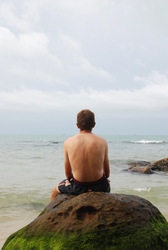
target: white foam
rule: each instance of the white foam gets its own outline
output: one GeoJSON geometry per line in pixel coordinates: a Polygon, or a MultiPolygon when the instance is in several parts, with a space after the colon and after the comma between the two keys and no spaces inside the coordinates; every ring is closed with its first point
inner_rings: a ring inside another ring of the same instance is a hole
{"type": "Polygon", "coordinates": [[[143,192],[141,191],[146,192],[150,192],[151,188],[149,187],[150,188],[145,187],[143,188],[135,188],[133,189],[134,191],[143,192]]]}
{"type": "Polygon", "coordinates": [[[139,141],[131,141],[131,143],[135,143],[144,144],[155,144],[164,143],[164,141],[156,140],[141,140],[139,141]]]}

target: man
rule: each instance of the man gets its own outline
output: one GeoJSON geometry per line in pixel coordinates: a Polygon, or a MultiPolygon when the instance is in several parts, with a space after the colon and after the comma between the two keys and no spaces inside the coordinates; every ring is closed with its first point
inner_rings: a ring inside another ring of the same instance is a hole
{"type": "Polygon", "coordinates": [[[95,191],[110,192],[110,187],[108,178],[110,174],[109,162],[108,157],[108,149],[107,142],[102,138],[92,133],[92,129],[94,128],[95,124],[95,118],[94,113],[87,109],[80,111],[77,115],[77,126],[80,130],[79,134],[76,135],[66,140],[64,144],[64,160],[65,174],[67,179],[58,184],[58,186],[54,187],[52,190],[50,201],[52,201],[57,195],[61,193],[72,194],[79,194],[90,191],[95,191]]]}

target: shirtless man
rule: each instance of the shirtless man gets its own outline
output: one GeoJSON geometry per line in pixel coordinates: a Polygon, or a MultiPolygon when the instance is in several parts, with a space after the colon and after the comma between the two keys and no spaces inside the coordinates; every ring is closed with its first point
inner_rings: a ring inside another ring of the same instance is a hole
{"type": "Polygon", "coordinates": [[[58,184],[58,186],[54,187],[52,190],[50,201],[52,201],[57,195],[61,193],[72,194],[79,194],[90,191],[95,191],[110,192],[110,187],[108,178],[110,174],[109,162],[108,157],[108,149],[107,142],[102,138],[92,133],[92,129],[95,125],[95,120],[94,113],[87,109],[80,111],[77,115],[77,126],[80,130],[79,134],[76,135],[66,140],[64,144],[64,160],[65,174],[67,179],[58,184]]]}

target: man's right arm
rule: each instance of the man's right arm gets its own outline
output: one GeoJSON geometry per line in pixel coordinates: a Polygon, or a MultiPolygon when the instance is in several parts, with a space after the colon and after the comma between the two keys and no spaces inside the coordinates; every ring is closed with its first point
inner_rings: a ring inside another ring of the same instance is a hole
{"type": "Polygon", "coordinates": [[[105,176],[108,178],[110,175],[109,158],[108,160],[108,147],[106,142],[105,149],[104,164],[103,168],[105,176]]]}
{"type": "Polygon", "coordinates": [[[66,178],[69,179],[73,176],[71,167],[68,155],[66,144],[64,144],[64,165],[66,178]]]}

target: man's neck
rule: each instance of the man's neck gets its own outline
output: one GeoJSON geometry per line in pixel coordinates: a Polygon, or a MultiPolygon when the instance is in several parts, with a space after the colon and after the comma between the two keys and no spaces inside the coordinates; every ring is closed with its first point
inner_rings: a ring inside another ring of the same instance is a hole
{"type": "Polygon", "coordinates": [[[80,133],[92,133],[92,131],[90,130],[80,130],[80,133]]]}

